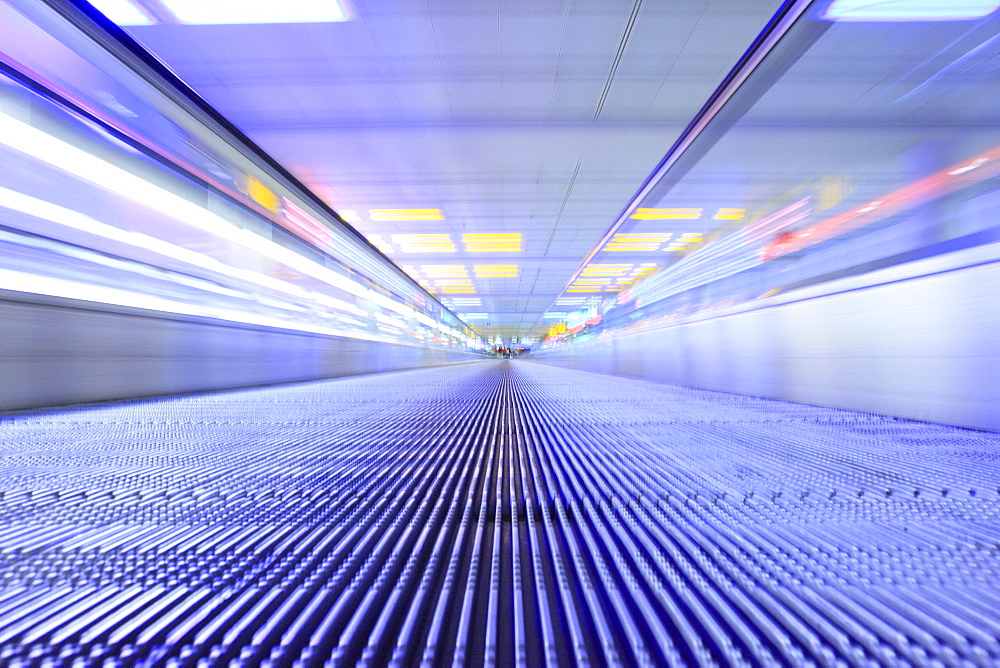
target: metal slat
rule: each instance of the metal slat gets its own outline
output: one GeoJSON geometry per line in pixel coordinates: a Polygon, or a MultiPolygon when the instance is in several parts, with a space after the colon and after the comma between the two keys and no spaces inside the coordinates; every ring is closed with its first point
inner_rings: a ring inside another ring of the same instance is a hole
{"type": "Polygon", "coordinates": [[[0,557],[0,664],[99,663],[105,659],[304,668],[316,665],[512,665],[875,664],[896,662],[983,665],[1000,664],[1000,568],[995,556],[1000,546],[1000,435],[644,382],[515,361],[479,363],[271,388],[0,418],[0,519],[3,523],[0,557]]]}

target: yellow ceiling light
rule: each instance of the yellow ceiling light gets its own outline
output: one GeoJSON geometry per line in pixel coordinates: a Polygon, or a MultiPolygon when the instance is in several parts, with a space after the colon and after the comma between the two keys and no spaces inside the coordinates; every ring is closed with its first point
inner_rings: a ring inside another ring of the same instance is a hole
{"type": "Polygon", "coordinates": [[[500,278],[517,277],[519,268],[517,264],[510,264],[508,265],[474,265],[473,270],[476,277],[485,278],[500,278]]]}
{"type": "Polygon", "coordinates": [[[465,278],[437,278],[433,280],[437,286],[467,285],[470,286],[472,285],[471,279],[465,278]]]}
{"type": "Polygon", "coordinates": [[[602,250],[609,251],[622,251],[645,252],[658,250],[661,244],[666,242],[672,237],[672,233],[617,233],[606,246],[602,250]]]}
{"type": "Polygon", "coordinates": [[[619,233],[614,235],[612,242],[622,242],[653,243],[651,242],[661,243],[667,241],[672,237],[672,233],[619,233]]]}
{"type": "Polygon", "coordinates": [[[476,291],[474,287],[470,285],[463,285],[459,286],[443,286],[439,288],[439,291],[444,294],[464,294],[475,293],[476,291]]]}
{"type": "Polygon", "coordinates": [[[702,213],[702,208],[638,208],[631,218],[641,220],[691,219],[699,219],[702,213]]]}
{"type": "Polygon", "coordinates": [[[626,274],[633,268],[634,264],[589,264],[581,271],[581,276],[620,276],[626,274]]]}
{"type": "Polygon", "coordinates": [[[393,242],[399,244],[436,244],[441,243],[448,244],[452,244],[451,237],[447,234],[393,234],[391,237],[393,242]]]}
{"type": "Polygon", "coordinates": [[[449,235],[445,234],[391,234],[392,242],[399,245],[402,253],[429,253],[456,252],[456,248],[449,235]]]}
{"type": "Polygon", "coordinates": [[[337,1],[325,0],[297,0],[293,2],[227,2],[199,0],[159,0],[163,7],[181,23],[200,25],[300,23],[337,22],[348,20],[349,16],[337,1]]]}
{"type": "Polygon", "coordinates": [[[356,210],[350,210],[344,209],[337,212],[340,217],[346,222],[351,223],[358,223],[362,222],[361,217],[357,214],[356,210]]]}
{"type": "Polygon", "coordinates": [[[716,214],[713,218],[719,220],[738,220],[744,217],[746,209],[740,208],[719,208],[716,214]]]}
{"type": "Polygon", "coordinates": [[[370,209],[369,213],[371,220],[381,222],[435,221],[444,220],[444,217],[439,209],[370,209]]]}
{"type": "Polygon", "coordinates": [[[471,233],[463,235],[462,240],[466,247],[466,252],[519,252],[521,248],[522,235],[518,233],[471,233]]]}
{"type": "Polygon", "coordinates": [[[421,265],[420,269],[423,274],[432,278],[440,278],[459,277],[464,278],[468,276],[465,265],[421,265]]]}

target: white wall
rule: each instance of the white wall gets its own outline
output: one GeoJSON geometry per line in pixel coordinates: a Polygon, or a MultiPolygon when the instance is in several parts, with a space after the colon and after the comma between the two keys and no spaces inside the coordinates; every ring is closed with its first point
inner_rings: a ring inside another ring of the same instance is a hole
{"type": "Polygon", "coordinates": [[[804,290],[802,297],[760,307],[628,336],[565,346],[534,357],[542,362],[716,390],[741,393],[990,430],[1000,430],[1000,263],[989,262],[959,269],[945,267],[939,272],[896,281],[891,272],[864,279],[877,283],[864,287],[857,279],[826,287],[827,294],[816,295],[804,290]]]}
{"type": "Polygon", "coordinates": [[[217,322],[188,320],[126,311],[103,310],[66,300],[50,300],[40,303],[3,298],[0,294],[0,410],[17,410],[88,402],[309,380],[481,359],[471,354],[313,335],[264,328],[232,326],[217,322]]]}

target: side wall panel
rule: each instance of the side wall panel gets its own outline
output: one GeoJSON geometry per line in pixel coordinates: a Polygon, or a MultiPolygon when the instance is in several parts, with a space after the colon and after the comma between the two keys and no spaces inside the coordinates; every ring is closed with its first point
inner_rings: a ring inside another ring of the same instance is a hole
{"type": "Polygon", "coordinates": [[[994,263],[793,302],[610,340],[571,345],[534,357],[537,361],[684,385],[824,405],[983,429],[1000,430],[1000,265],[994,263]]]}
{"type": "Polygon", "coordinates": [[[87,402],[290,382],[475,360],[476,356],[462,353],[243,327],[236,327],[63,306],[0,300],[0,410],[16,410],[87,402]]]}

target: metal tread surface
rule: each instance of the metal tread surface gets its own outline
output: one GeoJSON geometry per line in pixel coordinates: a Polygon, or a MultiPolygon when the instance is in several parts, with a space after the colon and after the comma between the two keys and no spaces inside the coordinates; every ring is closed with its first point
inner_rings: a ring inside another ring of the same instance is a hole
{"type": "Polygon", "coordinates": [[[293,385],[0,418],[0,666],[67,666],[584,665],[1000,665],[1000,435],[870,415],[664,385],[518,361],[478,363],[293,385]]]}

